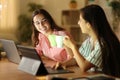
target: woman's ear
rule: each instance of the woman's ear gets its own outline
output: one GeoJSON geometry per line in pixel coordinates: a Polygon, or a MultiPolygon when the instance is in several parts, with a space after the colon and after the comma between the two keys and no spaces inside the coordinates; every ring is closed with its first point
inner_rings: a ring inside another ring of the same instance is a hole
{"type": "Polygon", "coordinates": [[[86,23],[87,25],[88,30],[90,27],[91,29],[91,24],[89,22],[86,23]]]}

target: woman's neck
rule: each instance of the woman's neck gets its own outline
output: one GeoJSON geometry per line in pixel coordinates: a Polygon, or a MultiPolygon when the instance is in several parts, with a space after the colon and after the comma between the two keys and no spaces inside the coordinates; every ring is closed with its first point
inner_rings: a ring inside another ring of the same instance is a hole
{"type": "Polygon", "coordinates": [[[53,34],[53,31],[48,31],[50,32],[45,33],[46,36],[53,34]]]}
{"type": "Polygon", "coordinates": [[[97,37],[95,33],[93,32],[89,34],[92,39],[93,45],[95,45],[96,40],[97,42],[97,37]]]}

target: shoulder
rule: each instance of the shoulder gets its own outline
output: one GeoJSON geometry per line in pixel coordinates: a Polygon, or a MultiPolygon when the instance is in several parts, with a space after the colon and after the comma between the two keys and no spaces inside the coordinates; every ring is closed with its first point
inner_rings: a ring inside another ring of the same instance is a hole
{"type": "Polygon", "coordinates": [[[38,38],[41,39],[45,38],[45,35],[41,33],[39,33],[38,38]]]}
{"type": "Polygon", "coordinates": [[[79,47],[79,51],[82,51],[80,50],[85,48],[85,50],[87,46],[91,46],[90,43],[90,38],[87,38],[86,40],[82,42],[81,46],[79,47]]]}
{"type": "Polygon", "coordinates": [[[86,44],[90,43],[90,37],[88,37],[85,41],[84,40],[82,44],[86,44]]]}
{"type": "Polygon", "coordinates": [[[68,34],[68,32],[64,30],[60,31],[54,31],[54,34],[59,35],[63,35],[63,36],[68,34]]]}

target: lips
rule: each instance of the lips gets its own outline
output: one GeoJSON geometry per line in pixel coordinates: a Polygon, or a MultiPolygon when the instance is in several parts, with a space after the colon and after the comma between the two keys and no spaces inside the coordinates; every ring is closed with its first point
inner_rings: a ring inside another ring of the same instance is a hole
{"type": "Polygon", "coordinates": [[[47,29],[43,28],[39,30],[45,31],[47,29]]]}
{"type": "Polygon", "coordinates": [[[41,28],[39,28],[39,31],[44,34],[45,33],[47,32],[47,28],[45,26],[41,28]]]}
{"type": "Polygon", "coordinates": [[[40,28],[40,30],[45,31],[47,29],[44,25],[44,27],[40,28]]]}

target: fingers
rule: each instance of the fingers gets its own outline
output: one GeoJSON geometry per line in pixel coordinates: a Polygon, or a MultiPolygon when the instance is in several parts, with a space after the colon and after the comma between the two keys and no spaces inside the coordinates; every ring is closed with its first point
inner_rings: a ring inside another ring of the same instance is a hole
{"type": "Polygon", "coordinates": [[[59,62],[58,61],[54,67],[55,71],[57,69],[66,69],[66,65],[63,65],[59,62]]]}
{"type": "Polygon", "coordinates": [[[65,36],[64,39],[66,39],[66,40],[71,38],[69,36],[65,36]]]}
{"type": "Polygon", "coordinates": [[[64,44],[68,42],[70,38],[67,36],[65,36],[63,42],[64,44]]]}
{"type": "Polygon", "coordinates": [[[54,68],[55,70],[58,69],[58,68],[60,64],[61,63],[57,62],[54,68]]]}
{"type": "Polygon", "coordinates": [[[66,65],[62,65],[62,67],[65,71],[66,68],[66,65]]]}

